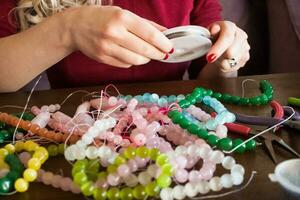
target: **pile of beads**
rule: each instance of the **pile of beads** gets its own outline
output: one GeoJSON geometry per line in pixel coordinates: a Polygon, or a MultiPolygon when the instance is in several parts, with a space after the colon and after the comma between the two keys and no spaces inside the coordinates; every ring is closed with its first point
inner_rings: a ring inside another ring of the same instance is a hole
{"type": "Polygon", "coordinates": [[[0,195],[8,193],[13,191],[15,181],[21,177],[23,173],[24,169],[23,165],[22,164],[18,158],[11,151],[11,147],[10,145],[6,145],[5,147],[0,149],[0,159],[4,161],[8,164],[9,170],[9,171],[4,177],[0,178],[0,195]]]}

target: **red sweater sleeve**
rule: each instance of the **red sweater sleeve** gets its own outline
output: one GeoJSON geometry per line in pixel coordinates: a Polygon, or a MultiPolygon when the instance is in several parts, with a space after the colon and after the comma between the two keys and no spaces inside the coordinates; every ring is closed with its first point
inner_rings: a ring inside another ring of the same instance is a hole
{"type": "Polygon", "coordinates": [[[16,22],[16,21],[14,18],[14,14],[13,10],[16,6],[16,1],[14,0],[1,0],[0,3],[0,38],[3,37],[4,37],[17,33],[16,22]]]}
{"type": "MultiPolygon", "coordinates": [[[[219,0],[195,0],[194,3],[194,7],[190,16],[190,21],[192,25],[199,25],[204,27],[208,27],[211,23],[218,21],[222,19],[221,14],[222,8],[220,4],[219,0]]],[[[205,56],[193,61],[192,62],[189,68],[189,75],[191,79],[196,79],[201,69],[205,66],[207,62],[206,61],[205,56]]]]}

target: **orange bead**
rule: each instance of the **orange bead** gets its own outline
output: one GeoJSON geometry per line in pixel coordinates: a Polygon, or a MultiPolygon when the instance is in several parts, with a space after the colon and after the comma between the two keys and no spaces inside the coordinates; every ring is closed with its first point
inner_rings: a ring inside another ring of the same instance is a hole
{"type": "Polygon", "coordinates": [[[25,130],[29,130],[31,126],[31,123],[28,121],[26,121],[22,120],[20,124],[20,127],[25,130]]]}
{"type": "Polygon", "coordinates": [[[16,127],[18,124],[20,119],[16,117],[12,117],[11,120],[11,125],[16,127]]]}
{"type": "Polygon", "coordinates": [[[63,134],[62,138],[62,142],[65,142],[69,135],[70,134],[63,134]]]}
{"type": "Polygon", "coordinates": [[[40,136],[45,137],[48,131],[49,130],[45,128],[41,128],[40,130],[39,128],[38,135],[40,136]]]}
{"type": "Polygon", "coordinates": [[[5,122],[6,122],[8,115],[7,113],[0,113],[0,121],[5,122]]]}
{"type": "Polygon", "coordinates": [[[38,125],[34,124],[32,124],[30,128],[30,131],[35,134],[37,134],[40,129],[40,127],[38,125]]]}
{"type": "Polygon", "coordinates": [[[78,140],[78,136],[74,135],[72,135],[69,140],[70,145],[71,144],[75,144],[78,140]]]}
{"type": "Polygon", "coordinates": [[[51,140],[54,140],[55,136],[56,133],[53,131],[49,131],[46,133],[46,137],[51,140]]]}
{"type": "Polygon", "coordinates": [[[63,134],[59,132],[55,134],[54,140],[58,142],[62,142],[63,136],[63,134]]]}

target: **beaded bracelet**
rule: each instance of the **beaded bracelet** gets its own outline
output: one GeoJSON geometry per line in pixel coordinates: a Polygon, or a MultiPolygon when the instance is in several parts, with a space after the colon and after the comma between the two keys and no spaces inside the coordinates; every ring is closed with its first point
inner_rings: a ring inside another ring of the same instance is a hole
{"type": "Polygon", "coordinates": [[[124,187],[120,192],[118,188],[113,187],[108,190],[101,188],[96,189],[93,183],[85,172],[88,165],[83,161],[77,161],[75,164],[78,171],[74,173],[74,182],[80,185],[82,191],[85,196],[89,196],[93,195],[95,199],[100,199],[104,198],[113,199],[125,199],[130,198],[143,199],[147,196],[153,197],[157,195],[161,188],[168,187],[171,183],[171,176],[169,164],[167,155],[161,153],[156,149],[149,149],[145,147],[140,147],[136,149],[134,148],[126,149],[122,155],[116,157],[114,164],[112,168],[116,170],[124,164],[126,160],[131,159],[137,156],[141,158],[149,157],[151,160],[155,161],[157,165],[161,167],[162,171],[158,177],[156,181],[151,182],[145,186],[139,185],[135,186],[133,189],[129,187],[124,187]],[[166,169],[166,171],[163,170],[166,169]]]}
{"type": "Polygon", "coordinates": [[[5,147],[0,149],[0,159],[4,161],[8,164],[10,170],[4,177],[0,178],[0,195],[3,195],[12,192],[15,181],[21,177],[23,173],[24,169],[24,168],[18,157],[13,154],[13,152],[11,152],[11,147],[10,145],[6,145],[5,147]]]}
{"type": "MultiPolygon", "coordinates": [[[[17,118],[17,117],[0,112],[0,121],[5,123],[14,127],[16,127],[19,122],[19,128],[23,129],[23,130],[32,132],[32,133],[41,137],[45,138],[59,142],[65,142],[69,135],[67,134],[63,134],[60,132],[49,131],[49,130],[45,128],[41,128],[37,125],[25,120],[17,118]]],[[[69,140],[67,141],[72,144],[76,142],[78,140],[78,136],[74,135],[71,135],[69,140]]]]}
{"type": "Polygon", "coordinates": [[[23,178],[19,178],[15,181],[14,186],[17,192],[23,192],[27,191],[29,186],[29,182],[30,182],[34,181],[37,177],[37,172],[40,168],[43,163],[48,159],[48,152],[44,147],[40,147],[37,143],[30,141],[26,141],[25,143],[20,141],[17,141],[15,145],[9,144],[5,146],[6,150],[9,152],[14,153],[15,151],[18,152],[23,150],[31,152],[34,152],[32,158],[27,162],[28,168],[24,171],[23,176],[23,178]]]}

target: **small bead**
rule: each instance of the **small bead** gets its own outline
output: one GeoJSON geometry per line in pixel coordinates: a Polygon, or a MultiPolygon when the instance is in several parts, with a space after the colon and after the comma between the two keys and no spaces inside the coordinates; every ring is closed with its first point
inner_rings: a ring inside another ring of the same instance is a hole
{"type": "MultiPolygon", "coordinates": [[[[240,153],[244,153],[246,149],[246,144],[241,145],[237,150],[236,148],[235,152],[240,153]]],[[[239,145],[243,143],[244,141],[240,139],[235,139],[233,142],[233,144],[234,148],[239,145]]]]}
{"type": "Polygon", "coordinates": [[[148,196],[153,197],[157,195],[160,189],[156,182],[154,182],[156,181],[152,182],[147,185],[146,184],[145,190],[148,196]]]}
{"type": "Polygon", "coordinates": [[[25,179],[21,178],[19,178],[15,183],[14,185],[17,192],[24,192],[28,190],[29,184],[25,179]]]}
{"type": "Polygon", "coordinates": [[[136,186],[133,190],[133,195],[135,199],[145,199],[147,195],[146,190],[146,188],[144,186],[140,185],[136,186]]]}
{"type": "Polygon", "coordinates": [[[210,144],[212,146],[216,146],[218,143],[219,138],[215,135],[208,135],[207,140],[208,144],[210,144]]]}
{"type": "Polygon", "coordinates": [[[216,192],[221,190],[222,188],[220,177],[213,177],[209,182],[209,186],[212,191],[216,191],[216,192]]]}
{"type": "Polygon", "coordinates": [[[229,138],[223,138],[219,140],[218,141],[218,148],[222,149],[223,150],[228,151],[232,149],[233,145],[233,143],[231,139],[229,138]]]}
{"type": "Polygon", "coordinates": [[[255,149],[256,145],[256,141],[255,140],[251,140],[247,142],[246,145],[246,150],[250,151],[251,150],[255,149]]]}
{"type": "Polygon", "coordinates": [[[37,177],[37,171],[33,169],[31,169],[29,168],[25,170],[23,174],[24,178],[27,182],[30,182],[34,181],[37,177]]]}
{"type": "Polygon", "coordinates": [[[180,185],[176,185],[173,189],[172,193],[174,198],[178,200],[183,200],[186,196],[184,192],[184,187],[180,185]]]}
{"type": "Polygon", "coordinates": [[[169,175],[165,174],[161,174],[157,179],[157,185],[162,188],[166,188],[170,186],[172,181],[169,175]]]}

